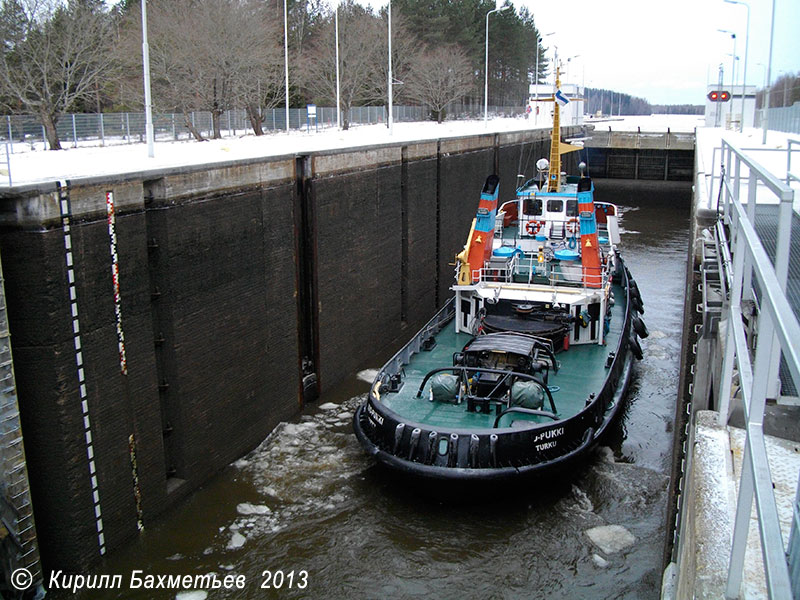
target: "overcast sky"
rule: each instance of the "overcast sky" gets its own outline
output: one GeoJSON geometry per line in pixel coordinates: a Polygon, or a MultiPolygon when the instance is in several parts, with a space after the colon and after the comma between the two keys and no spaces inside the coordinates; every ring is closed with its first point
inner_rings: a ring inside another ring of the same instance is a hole
{"type": "MultiPolygon", "coordinates": [[[[720,63],[724,68],[725,87],[730,87],[733,44],[732,35],[716,31],[722,28],[736,33],[736,54],[739,58],[737,83],[741,85],[744,65],[747,11],[745,7],[726,3],[721,0],[675,0],[656,2],[645,0],[614,0],[606,1],[564,0],[550,3],[537,0],[521,0],[532,13],[542,35],[552,32],[542,43],[547,47],[558,46],[559,55],[565,58],[580,54],[570,62],[569,73],[571,81],[591,86],[608,88],[646,98],[652,103],[704,103],[707,82],[718,82],[720,63]]],[[[772,80],[776,79],[779,72],[800,72],[800,0],[775,0],[775,27],[773,41],[772,80]]],[[[752,85],[763,85],[769,53],[771,0],[750,0],[750,25],[747,82],[752,85]]]]}
{"type": "MultiPolygon", "coordinates": [[[[554,32],[541,43],[552,52],[557,45],[560,57],[580,56],[570,61],[569,76],[571,82],[628,93],[656,104],[700,104],[704,102],[708,83],[718,81],[720,63],[724,68],[725,88],[730,87],[733,44],[730,34],[719,33],[718,28],[736,32],[736,54],[739,58],[737,84],[741,85],[744,65],[747,11],[745,7],[726,3],[721,0],[591,0],[514,0],[514,7],[526,6],[533,14],[535,22],[542,35],[554,32]]],[[[775,0],[775,25],[773,43],[772,81],[782,72],[800,73],[800,0],[775,0]]],[[[769,54],[770,18],[773,0],[750,0],[750,32],[747,72],[747,84],[763,86],[769,54]]],[[[386,0],[361,0],[375,7],[386,6],[386,0]]],[[[490,39],[490,49],[496,42],[490,39]]]]}

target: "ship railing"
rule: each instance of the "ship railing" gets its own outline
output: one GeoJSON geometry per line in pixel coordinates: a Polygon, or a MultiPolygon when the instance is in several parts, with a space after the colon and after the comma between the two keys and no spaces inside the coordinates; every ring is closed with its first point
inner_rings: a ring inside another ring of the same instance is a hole
{"type": "Polygon", "coordinates": [[[409,364],[412,357],[426,347],[438,332],[451,322],[455,312],[455,302],[453,296],[445,304],[412,339],[391,358],[377,377],[381,384],[388,384],[392,376],[402,373],[404,366],[409,364]]]}
{"type": "Polygon", "coordinates": [[[514,275],[517,271],[519,267],[519,252],[508,260],[496,261],[487,261],[481,269],[476,269],[472,271],[472,280],[476,282],[495,282],[510,283],[514,281],[514,275]]]}
{"type": "Polygon", "coordinates": [[[592,274],[584,273],[582,265],[578,263],[570,264],[558,270],[552,268],[553,263],[552,256],[544,257],[543,262],[539,262],[539,253],[518,251],[510,259],[496,262],[487,261],[481,269],[472,270],[472,282],[521,283],[534,284],[536,277],[546,278],[550,285],[592,288],[604,287],[608,281],[608,273],[604,270],[599,274],[592,274]]]}
{"type": "MultiPolygon", "coordinates": [[[[754,498],[763,559],[765,581],[769,598],[790,598],[799,596],[800,577],[790,577],[786,546],[783,541],[763,429],[766,400],[777,374],[777,365],[782,354],[794,383],[800,385],[800,325],[786,294],[790,252],[793,190],[740,149],[722,139],[721,154],[724,162],[722,216],[730,231],[728,239],[733,240],[731,290],[726,310],[728,322],[718,399],[720,425],[727,426],[731,405],[732,381],[734,366],[738,369],[740,395],[745,417],[745,441],[725,594],[729,598],[738,597],[743,577],[745,554],[754,498]],[[757,194],[779,200],[776,250],[774,266],[754,228],[757,194]],[[757,345],[752,363],[744,326],[742,303],[750,299],[758,300],[757,345]],[[759,289],[758,299],[751,292],[756,281],[759,289]],[[746,184],[746,197],[740,193],[746,184]]],[[[795,548],[800,529],[798,525],[799,515],[795,512],[788,548],[795,548]]],[[[800,553],[792,552],[788,557],[793,575],[800,575],[800,553]]]]}

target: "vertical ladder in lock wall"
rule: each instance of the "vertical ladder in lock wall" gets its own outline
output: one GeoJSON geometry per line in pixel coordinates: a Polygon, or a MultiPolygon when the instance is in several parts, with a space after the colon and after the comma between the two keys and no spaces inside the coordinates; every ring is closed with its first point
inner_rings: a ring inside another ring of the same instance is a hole
{"type": "Polygon", "coordinates": [[[30,494],[27,468],[21,430],[15,383],[2,268],[0,263],[0,495],[0,518],[2,522],[0,529],[0,555],[1,567],[7,583],[11,573],[20,568],[28,569],[33,578],[32,588],[42,583],[42,576],[37,539],[30,494]]]}

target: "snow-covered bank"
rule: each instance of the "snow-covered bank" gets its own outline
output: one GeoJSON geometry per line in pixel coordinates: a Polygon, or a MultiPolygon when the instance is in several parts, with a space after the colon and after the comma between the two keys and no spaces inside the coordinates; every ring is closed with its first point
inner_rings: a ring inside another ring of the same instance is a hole
{"type": "MultiPolygon", "coordinates": [[[[15,186],[49,181],[108,175],[117,175],[164,168],[224,162],[234,160],[304,153],[400,142],[406,142],[529,129],[534,127],[534,122],[521,118],[498,118],[485,123],[481,120],[447,121],[441,124],[430,122],[395,123],[391,134],[385,125],[356,126],[346,131],[328,129],[317,132],[294,131],[268,134],[257,137],[251,134],[238,137],[198,142],[191,140],[155,143],[155,158],[147,158],[145,144],[134,144],[119,146],[70,148],[59,151],[41,151],[10,154],[11,178],[15,186]]],[[[625,117],[621,120],[594,122],[586,121],[601,129],[610,126],[614,130],[666,131],[668,126],[673,131],[692,131],[699,121],[697,116],[671,115],[655,115],[651,117],[625,117]]],[[[8,186],[8,181],[4,166],[0,161],[0,186],[8,186]]]]}

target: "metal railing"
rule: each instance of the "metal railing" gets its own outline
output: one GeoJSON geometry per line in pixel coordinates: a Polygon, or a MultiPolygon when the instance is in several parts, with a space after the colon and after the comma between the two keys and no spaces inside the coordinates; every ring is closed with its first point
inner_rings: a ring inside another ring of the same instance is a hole
{"type": "MultiPolygon", "coordinates": [[[[792,172],[792,161],[793,153],[800,152],[800,140],[787,138],[787,148],[766,147],[762,146],[758,147],[745,147],[739,148],[740,151],[750,153],[762,153],[767,155],[771,154],[782,153],[786,153],[786,172],[785,181],[790,187],[792,182],[800,182],[800,175],[797,175],[792,172]]],[[[708,208],[713,209],[713,193],[718,187],[719,175],[712,171],[710,174],[706,173],[706,188],[707,192],[706,196],[709,200],[708,208]]],[[[722,153],[722,147],[713,148],[711,165],[718,165],[721,159],[719,157],[722,153]]]]}
{"type": "Polygon", "coordinates": [[[734,365],[738,368],[739,384],[745,419],[745,442],[727,580],[726,597],[737,598],[741,587],[751,511],[754,497],[763,556],[766,586],[770,598],[792,598],[789,572],[765,445],[763,422],[767,396],[780,354],[785,357],[791,376],[796,383],[800,383],[800,327],[785,293],[788,270],[792,214],[792,190],[741,150],[723,139],[721,150],[727,175],[723,179],[723,218],[730,231],[733,267],[732,284],[727,312],[728,324],[719,395],[720,423],[726,425],[729,416],[734,365]],[[780,201],[775,262],[774,268],[754,228],[758,191],[780,201]],[[760,290],[755,358],[752,363],[743,323],[742,300],[750,295],[754,276],[760,290]],[[746,206],[742,202],[741,189],[745,175],[747,179],[746,206]]]}
{"type": "MultiPolygon", "coordinates": [[[[144,143],[146,135],[145,113],[125,112],[121,113],[73,113],[62,115],[57,124],[57,130],[62,147],[74,147],[80,145],[99,146],[136,143],[144,143]]],[[[47,140],[44,128],[36,115],[6,115],[0,118],[0,142],[7,142],[11,153],[15,152],[47,149],[47,140]]],[[[205,137],[213,137],[213,124],[210,112],[194,111],[185,116],[181,113],[165,113],[152,115],[155,141],[173,141],[192,138],[186,124],[186,119],[205,137]]],[[[289,110],[289,130],[314,130],[335,127],[337,123],[335,107],[316,107],[316,118],[309,118],[307,108],[293,108],[289,110]]],[[[232,109],[222,114],[219,121],[222,137],[234,137],[253,132],[246,110],[232,109]]],[[[385,124],[388,115],[386,106],[351,107],[347,114],[350,125],[385,124]]],[[[422,106],[400,106],[393,106],[393,121],[398,122],[425,121],[431,118],[431,110],[422,106]]],[[[263,132],[284,131],[287,123],[285,107],[263,110],[263,132]]],[[[476,118],[483,115],[482,106],[479,111],[474,105],[455,105],[447,113],[449,119],[476,118]]],[[[491,116],[512,116],[524,114],[524,107],[489,107],[491,116]]]]}
{"type": "Polygon", "coordinates": [[[796,175],[792,172],[792,152],[795,151],[800,150],[800,147],[795,150],[793,148],[794,145],[800,146],[800,140],[792,139],[787,139],[787,170],[786,181],[787,185],[791,185],[792,181],[800,182],[800,176],[796,175]]]}

